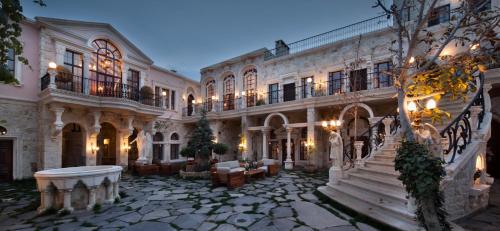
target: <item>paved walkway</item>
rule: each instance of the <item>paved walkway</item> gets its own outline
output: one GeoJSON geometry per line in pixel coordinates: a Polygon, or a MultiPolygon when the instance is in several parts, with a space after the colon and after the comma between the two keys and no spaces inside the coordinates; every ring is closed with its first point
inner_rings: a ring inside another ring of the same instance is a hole
{"type": "Polygon", "coordinates": [[[175,177],[150,177],[142,178],[125,175],[120,184],[122,199],[113,205],[105,205],[98,211],[83,211],[63,216],[54,214],[53,215],[37,216],[35,210],[38,205],[38,194],[35,189],[33,181],[18,182],[11,184],[0,184],[0,192],[2,196],[0,204],[0,230],[156,230],[264,230],[268,231],[279,230],[332,230],[345,231],[358,230],[371,231],[376,229],[359,222],[327,205],[321,203],[313,193],[317,187],[326,183],[327,179],[326,174],[309,175],[297,172],[283,172],[278,176],[256,181],[239,189],[229,190],[225,187],[211,188],[210,182],[205,180],[185,180],[175,177]]]}
{"type": "Polygon", "coordinates": [[[491,188],[490,195],[490,205],[485,210],[478,213],[473,216],[461,220],[456,223],[468,230],[475,231],[496,231],[500,230],[500,179],[495,179],[494,183],[491,188]]]}

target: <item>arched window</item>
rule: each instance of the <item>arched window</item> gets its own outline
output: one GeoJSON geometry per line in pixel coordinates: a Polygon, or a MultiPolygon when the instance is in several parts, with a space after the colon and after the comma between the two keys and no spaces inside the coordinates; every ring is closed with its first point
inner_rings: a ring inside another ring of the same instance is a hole
{"type": "Polygon", "coordinates": [[[193,114],[194,110],[195,103],[195,99],[193,95],[191,94],[190,94],[187,99],[187,115],[190,116],[193,114]]]}
{"type": "Polygon", "coordinates": [[[179,158],[179,149],[180,145],[179,140],[179,136],[177,133],[173,133],[170,138],[171,141],[170,148],[171,159],[174,160],[175,160],[179,158]]]}
{"type": "Polygon", "coordinates": [[[243,77],[243,86],[244,92],[246,97],[247,107],[250,107],[255,106],[256,102],[257,94],[256,95],[257,85],[257,69],[256,71],[255,67],[244,72],[243,77]]]}
{"type": "Polygon", "coordinates": [[[93,54],[90,66],[90,85],[92,93],[104,96],[119,96],[116,94],[121,94],[122,64],[122,57],[120,52],[113,44],[106,40],[102,39],[97,39],[92,42],[92,46],[95,50],[93,54]]]}
{"type": "Polygon", "coordinates": [[[212,81],[208,81],[206,85],[206,98],[205,102],[206,102],[205,108],[207,111],[211,111],[213,106],[213,103],[215,103],[211,101],[215,100],[212,98],[215,97],[215,80],[210,80],[212,81]]]}
{"type": "Polygon", "coordinates": [[[223,88],[224,100],[223,105],[224,111],[229,110],[233,110],[234,108],[234,101],[235,93],[234,84],[235,80],[234,75],[230,74],[224,78],[224,84],[223,88]]]}

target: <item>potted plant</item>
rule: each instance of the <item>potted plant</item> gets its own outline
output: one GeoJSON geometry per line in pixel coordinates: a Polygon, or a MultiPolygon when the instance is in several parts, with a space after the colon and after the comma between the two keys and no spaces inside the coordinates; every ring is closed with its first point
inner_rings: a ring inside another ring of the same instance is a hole
{"type": "Polygon", "coordinates": [[[188,160],[186,166],[186,170],[187,172],[191,172],[195,170],[194,161],[195,150],[192,147],[188,146],[186,147],[185,147],[180,151],[180,155],[184,157],[187,157],[188,160]]]}
{"type": "MultiPolygon", "coordinates": [[[[221,159],[220,155],[225,155],[229,149],[227,145],[223,143],[215,143],[213,146],[213,152],[219,156],[218,158],[221,159]]],[[[219,160],[215,159],[215,163],[218,162],[218,161],[219,160]]]]}

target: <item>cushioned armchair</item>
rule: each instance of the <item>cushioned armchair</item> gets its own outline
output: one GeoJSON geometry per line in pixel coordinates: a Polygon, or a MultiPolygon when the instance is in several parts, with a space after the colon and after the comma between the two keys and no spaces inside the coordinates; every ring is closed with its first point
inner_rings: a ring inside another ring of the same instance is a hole
{"type": "Polygon", "coordinates": [[[274,159],[262,159],[264,160],[259,161],[259,165],[262,165],[258,168],[264,170],[268,176],[273,176],[277,175],[281,167],[274,159]]]}
{"type": "Polygon", "coordinates": [[[212,181],[213,186],[218,186],[223,184],[230,188],[241,187],[244,183],[244,174],[245,168],[241,167],[240,166],[238,161],[227,161],[225,162],[216,163],[211,173],[212,181]]]}

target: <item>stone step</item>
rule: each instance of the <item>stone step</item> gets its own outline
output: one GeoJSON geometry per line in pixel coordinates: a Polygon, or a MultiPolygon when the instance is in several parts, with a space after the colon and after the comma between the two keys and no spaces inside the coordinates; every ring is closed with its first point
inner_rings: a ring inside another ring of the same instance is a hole
{"type": "Polygon", "coordinates": [[[372,175],[383,178],[388,178],[397,179],[397,178],[399,175],[400,174],[393,169],[387,168],[363,167],[359,167],[358,169],[357,167],[357,172],[361,174],[365,174],[372,175]]]}
{"type": "Polygon", "coordinates": [[[404,190],[404,186],[403,186],[402,182],[396,179],[388,178],[384,178],[371,175],[358,173],[354,171],[347,173],[347,178],[353,181],[363,182],[368,184],[379,185],[386,188],[390,190],[404,190]]]}
{"type": "Polygon", "coordinates": [[[345,179],[340,179],[339,184],[351,189],[354,191],[358,191],[363,192],[366,194],[370,194],[370,197],[374,198],[379,203],[386,203],[394,205],[398,205],[402,207],[406,207],[407,200],[406,197],[406,191],[402,190],[395,191],[387,189],[380,185],[370,184],[362,182],[345,179]]]}
{"type": "Polygon", "coordinates": [[[387,161],[371,160],[366,160],[365,163],[367,167],[374,166],[389,167],[393,169],[394,169],[394,165],[395,165],[394,161],[387,161]]]}
{"type": "Polygon", "coordinates": [[[395,152],[394,150],[394,154],[390,155],[384,154],[385,150],[383,150],[383,152],[373,156],[373,159],[377,161],[389,162],[393,162],[395,158],[395,152]]]}
{"type": "Polygon", "coordinates": [[[414,230],[419,230],[418,224],[415,220],[415,215],[408,212],[406,207],[394,206],[387,204],[381,204],[379,203],[368,195],[364,193],[350,190],[341,185],[328,185],[326,186],[322,186],[318,188],[319,191],[333,200],[358,212],[393,227],[403,230],[413,231],[414,230]]]}

